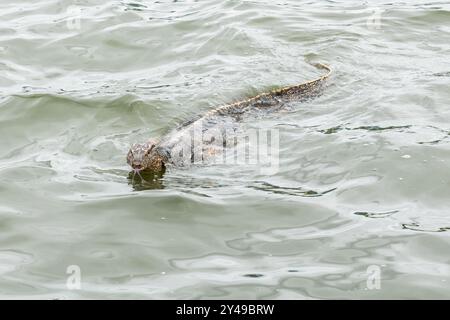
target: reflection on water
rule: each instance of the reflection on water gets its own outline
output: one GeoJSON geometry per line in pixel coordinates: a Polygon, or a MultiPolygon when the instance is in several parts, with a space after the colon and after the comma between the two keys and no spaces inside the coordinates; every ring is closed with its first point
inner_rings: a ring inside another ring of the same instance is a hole
{"type": "Polygon", "coordinates": [[[400,211],[396,210],[392,210],[394,211],[380,212],[356,212],[353,214],[364,216],[370,218],[382,218],[390,216],[400,211]]]}
{"type": "Polygon", "coordinates": [[[297,1],[142,1],[88,1],[77,5],[82,13],[78,21],[65,6],[54,2],[24,3],[20,13],[15,4],[4,4],[0,13],[0,174],[0,296],[4,298],[167,298],[171,299],[214,298],[332,299],[337,298],[449,298],[450,270],[447,253],[449,245],[450,130],[448,53],[450,49],[449,4],[411,0],[400,5],[380,2],[375,5],[382,11],[379,28],[367,23],[374,10],[373,5],[353,1],[301,3],[297,1]],[[262,174],[257,166],[207,164],[179,170],[171,168],[162,175],[131,175],[125,157],[132,143],[163,135],[178,125],[219,105],[249,97],[268,89],[298,83],[316,77],[317,71],[304,60],[319,61],[331,65],[335,72],[321,96],[269,115],[263,112],[242,122],[243,130],[278,129],[280,137],[279,168],[275,174],[262,174]],[[67,266],[78,265],[82,272],[82,290],[67,290],[67,266]],[[375,266],[381,270],[381,289],[369,290],[366,285],[368,267],[375,266]]]}
{"type": "Polygon", "coordinates": [[[409,224],[402,224],[402,227],[405,229],[413,230],[414,231],[433,232],[444,232],[450,230],[450,227],[438,227],[434,229],[425,227],[422,227],[420,224],[416,223],[413,223],[409,224]]]}
{"type": "Polygon", "coordinates": [[[163,189],[164,187],[162,178],[165,172],[156,173],[143,171],[139,173],[134,171],[130,171],[128,175],[128,184],[132,186],[135,191],[149,190],[156,189],[163,189]]]}
{"type": "Polygon", "coordinates": [[[303,189],[302,187],[293,188],[278,186],[265,182],[256,182],[258,183],[250,187],[256,188],[255,189],[267,192],[272,192],[276,194],[282,194],[294,196],[313,197],[318,197],[326,194],[337,189],[335,188],[330,189],[323,191],[319,191],[303,189]]]}

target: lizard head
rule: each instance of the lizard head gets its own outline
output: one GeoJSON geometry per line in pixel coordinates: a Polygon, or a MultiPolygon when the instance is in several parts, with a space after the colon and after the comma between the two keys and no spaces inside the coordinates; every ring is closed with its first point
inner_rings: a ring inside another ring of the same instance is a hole
{"type": "Polygon", "coordinates": [[[127,156],[127,163],[132,167],[133,171],[137,173],[144,170],[150,170],[155,172],[159,172],[164,170],[164,158],[156,151],[157,141],[152,139],[142,144],[139,143],[133,144],[130,149],[127,156]]]}

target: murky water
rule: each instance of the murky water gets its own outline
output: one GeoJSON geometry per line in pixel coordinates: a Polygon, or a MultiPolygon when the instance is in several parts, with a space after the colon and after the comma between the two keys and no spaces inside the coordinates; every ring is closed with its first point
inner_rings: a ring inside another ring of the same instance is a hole
{"type": "Polygon", "coordinates": [[[450,5],[447,1],[362,4],[358,1],[72,1],[44,1],[0,2],[0,270],[0,294],[2,298],[266,298],[284,299],[349,298],[450,298],[450,124],[450,5]],[[223,103],[234,101],[277,86],[295,84],[315,77],[319,74],[306,60],[328,63],[335,71],[323,95],[290,110],[261,117],[243,124],[246,129],[277,129],[280,137],[278,172],[264,175],[256,166],[209,165],[170,171],[149,185],[131,185],[125,155],[131,143],[161,135],[178,124],[223,103]],[[75,283],[78,267],[81,271],[81,289],[70,290],[75,283]]]}

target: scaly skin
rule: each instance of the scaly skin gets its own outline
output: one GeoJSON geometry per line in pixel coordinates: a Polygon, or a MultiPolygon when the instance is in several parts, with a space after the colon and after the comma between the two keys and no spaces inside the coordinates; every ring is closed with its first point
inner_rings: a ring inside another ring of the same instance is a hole
{"type": "Polygon", "coordinates": [[[171,132],[159,140],[150,140],[142,144],[134,144],[129,151],[127,157],[127,162],[137,174],[143,170],[155,172],[163,172],[167,164],[180,167],[185,166],[199,157],[203,159],[216,155],[224,147],[230,143],[229,141],[217,139],[218,133],[225,130],[237,131],[236,125],[241,116],[253,110],[277,110],[290,101],[304,101],[312,98],[320,94],[322,86],[332,72],[331,68],[325,64],[317,63],[314,67],[327,70],[327,74],[315,79],[298,85],[290,86],[257,95],[251,98],[233,103],[221,106],[210,111],[198,119],[190,122],[171,132]],[[201,138],[199,145],[195,143],[196,136],[201,138]]]}

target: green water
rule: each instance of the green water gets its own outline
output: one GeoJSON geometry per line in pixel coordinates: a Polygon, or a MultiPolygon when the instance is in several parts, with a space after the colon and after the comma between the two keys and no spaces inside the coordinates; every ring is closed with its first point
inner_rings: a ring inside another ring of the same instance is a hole
{"type": "Polygon", "coordinates": [[[297,299],[450,298],[450,123],[450,5],[444,1],[362,4],[358,1],[136,1],[45,1],[0,4],[0,216],[0,298],[66,298],[225,299],[232,298],[297,299]],[[327,63],[335,69],[323,95],[289,110],[244,123],[246,129],[279,129],[279,171],[264,175],[255,167],[210,165],[170,170],[152,185],[138,187],[130,182],[125,157],[130,144],[163,134],[178,124],[218,105],[244,98],[276,86],[295,84],[319,75],[305,60],[327,63]],[[66,269],[74,264],[81,269],[81,289],[68,288],[66,269]],[[379,287],[370,287],[367,268],[379,269],[379,287]]]}

